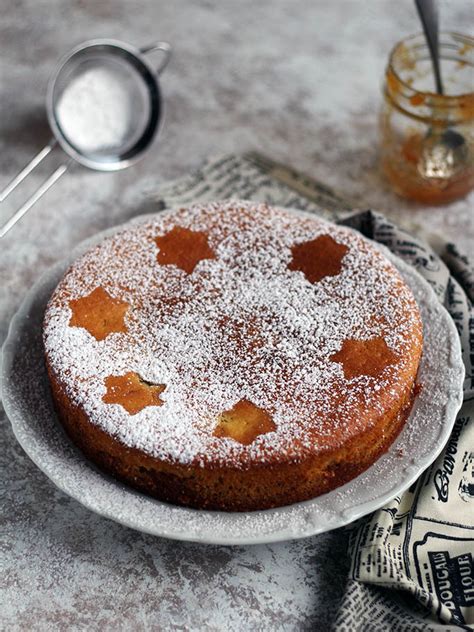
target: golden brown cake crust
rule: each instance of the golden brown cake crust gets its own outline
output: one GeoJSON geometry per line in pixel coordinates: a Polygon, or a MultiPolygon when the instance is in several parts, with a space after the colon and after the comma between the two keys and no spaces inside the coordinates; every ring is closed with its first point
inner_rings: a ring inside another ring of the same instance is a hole
{"type": "Polygon", "coordinates": [[[308,499],[340,486],[370,466],[388,448],[402,428],[411,406],[422,345],[421,319],[413,296],[391,264],[366,242],[349,231],[314,218],[255,204],[235,202],[195,207],[165,214],[124,230],[93,249],[72,266],[52,296],[45,315],[44,334],[47,367],[56,411],[69,436],[93,462],[119,479],[159,499],[198,508],[244,511],[269,508],[308,499]]]}

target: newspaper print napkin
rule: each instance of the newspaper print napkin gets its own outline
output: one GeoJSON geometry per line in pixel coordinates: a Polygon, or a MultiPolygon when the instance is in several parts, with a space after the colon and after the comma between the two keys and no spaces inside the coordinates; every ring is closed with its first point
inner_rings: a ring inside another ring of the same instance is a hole
{"type": "Polygon", "coordinates": [[[463,407],[459,413],[449,442],[437,460],[410,489],[380,510],[356,523],[350,537],[351,570],[342,602],[333,627],[339,631],[381,632],[391,630],[402,632],[429,632],[439,630],[474,629],[474,308],[474,263],[459,253],[454,245],[446,244],[440,258],[425,244],[372,211],[354,213],[348,202],[320,183],[258,154],[252,153],[241,156],[233,155],[213,160],[191,175],[163,186],[158,193],[160,209],[194,202],[231,198],[249,199],[306,210],[353,227],[368,237],[383,244],[414,267],[429,282],[455,322],[460,336],[466,370],[463,407]]]}

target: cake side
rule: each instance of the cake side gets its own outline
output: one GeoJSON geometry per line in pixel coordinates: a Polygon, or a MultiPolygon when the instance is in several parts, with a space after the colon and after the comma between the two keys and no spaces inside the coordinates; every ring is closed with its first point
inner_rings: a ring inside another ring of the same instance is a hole
{"type": "Polygon", "coordinates": [[[90,421],[89,417],[81,407],[73,404],[48,365],[48,370],[55,408],[62,425],[72,440],[90,460],[111,476],[159,500],[198,509],[233,511],[250,511],[267,509],[288,505],[310,499],[339,487],[357,476],[367,469],[388,450],[403,428],[410,412],[414,400],[415,386],[406,389],[406,396],[399,404],[379,418],[371,428],[342,447],[330,452],[316,454],[297,462],[262,464],[246,469],[224,466],[208,467],[174,464],[150,456],[135,448],[128,447],[90,421]]]}

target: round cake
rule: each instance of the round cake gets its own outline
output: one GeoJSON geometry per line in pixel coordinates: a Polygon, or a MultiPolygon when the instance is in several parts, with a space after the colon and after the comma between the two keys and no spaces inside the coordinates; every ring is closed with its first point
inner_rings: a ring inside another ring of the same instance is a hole
{"type": "Polygon", "coordinates": [[[353,231],[306,214],[249,202],[232,201],[201,205],[165,212],[128,224],[81,256],[68,270],[51,297],[44,318],[44,346],[53,399],[60,420],[73,442],[100,468],[137,489],[161,500],[197,508],[236,511],[264,509],[309,499],[340,486],[370,466],[390,446],[407,419],[412,404],[422,347],[422,325],[416,301],[395,267],[376,248],[353,231]]]}

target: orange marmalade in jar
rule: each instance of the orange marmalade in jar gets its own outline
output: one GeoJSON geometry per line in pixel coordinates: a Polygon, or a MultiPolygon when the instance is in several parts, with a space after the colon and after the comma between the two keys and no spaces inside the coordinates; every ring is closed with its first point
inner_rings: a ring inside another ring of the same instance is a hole
{"type": "Polygon", "coordinates": [[[466,195],[474,186],[474,38],[454,33],[440,33],[439,50],[444,94],[434,92],[434,76],[428,48],[423,34],[412,36],[397,44],[391,53],[386,71],[384,91],[384,101],[380,117],[381,151],[382,169],[395,190],[399,195],[427,204],[444,204],[466,195]]]}

